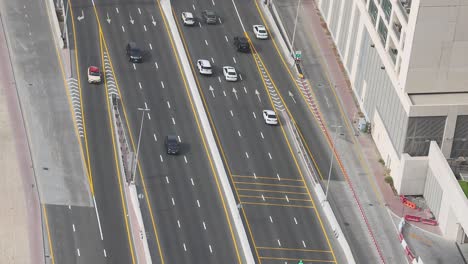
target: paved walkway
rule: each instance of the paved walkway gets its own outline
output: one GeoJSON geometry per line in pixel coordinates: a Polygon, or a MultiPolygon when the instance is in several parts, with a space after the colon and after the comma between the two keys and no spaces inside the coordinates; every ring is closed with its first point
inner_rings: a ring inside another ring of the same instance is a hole
{"type": "Polygon", "coordinates": [[[0,176],[0,224],[0,263],[41,263],[44,259],[43,244],[42,246],[41,211],[32,166],[29,149],[17,96],[15,80],[13,75],[8,48],[4,33],[3,16],[0,28],[0,57],[3,61],[0,65],[0,164],[1,171],[0,176]]]}

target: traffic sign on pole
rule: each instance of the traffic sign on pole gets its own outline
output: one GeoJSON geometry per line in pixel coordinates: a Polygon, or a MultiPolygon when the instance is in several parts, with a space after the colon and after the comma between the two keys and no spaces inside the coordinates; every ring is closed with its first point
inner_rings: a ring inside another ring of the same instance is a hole
{"type": "Polygon", "coordinates": [[[295,59],[297,60],[301,60],[302,54],[303,53],[299,50],[297,51],[295,51],[295,59]]]}

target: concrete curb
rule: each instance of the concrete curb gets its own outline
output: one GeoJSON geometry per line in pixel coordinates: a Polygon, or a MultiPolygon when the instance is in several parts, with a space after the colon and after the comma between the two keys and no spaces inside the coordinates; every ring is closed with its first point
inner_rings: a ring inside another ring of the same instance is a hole
{"type": "MultiPolygon", "coordinates": [[[[147,239],[145,227],[142,218],[139,201],[138,200],[136,188],[134,184],[127,184],[121,148],[121,139],[117,124],[116,116],[119,115],[119,123],[123,125],[118,109],[114,109],[118,106],[111,105],[111,109],[112,121],[114,125],[114,133],[116,136],[116,141],[119,164],[124,193],[124,198],[127,208],[127,215],[130,226],[130,231],[137,258],[137,263],[142,263],[151,264],[152,262],[147,239]],[[128,200],[130,195],[130,201],[128,200]]],[[[125,131],[122,131],[122,141],[126,143],[125,131]]],[[[108,100],[112,100],[111,96],[108,100]]]]}
{"type": "Polygon", "coordinates": [[[287,129],[289,136],[293,141],[295,145],[298,156],[299,154],[302,167],[306,172],[308,183],[312,185],[315,193],[319,200],[323,211],[333,232],[335,237],[340,245],[344,253],[347,263],[352,264],[356,263],[349,244],[346,239],[329,203],[326,199],[325,195],[314,167],[312,165],[310,158],[307,154],[306,150],[303,144],[292,120],[290,120],[287,114],[283,114],[283,119],[286,120],[287,129]]]}
{"type": "Polygon", "coordinates": [[[47,11],[49,12],[49,17],[52,18],[53,18],[52,21],[51,29],[54,36],[54,38],[57,42],[59,48],[63,49],[64,47],[64,42],[61,35],[61,31],[59,25],[53,0],[46,0],[47,11]]]}
{"type": "Polygon", "coordinates": [[[238,210],[236,201],[230,185],[229,180],[222,161],[218,147],[214,138],[210,124],[201,99],[186,52],[179,33],[172,11],[170,0],[161,0],[160,3],[167,21],[184,71],[200,121],[204,131],[206,138],[221,184],[230,214],[237,234],[237,238],[240,243],[241,249],[244,255],[243,263],[255,263],[249,242],[245,230],[240,214],[238,210]]]}

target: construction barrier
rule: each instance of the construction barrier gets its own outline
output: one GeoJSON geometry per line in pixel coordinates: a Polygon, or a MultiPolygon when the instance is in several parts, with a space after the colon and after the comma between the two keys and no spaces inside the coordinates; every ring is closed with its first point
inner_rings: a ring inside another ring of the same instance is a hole
{"type": "Polygon", "coordinates": [[[423,219],[425,218],[421,219],[421,221],[423,224],[435,226],[439,224],[438,223],[436,220],[428,219],[423,219]]]}
{"type": "Polygon", "coordinates": [[[421,217],[410,215],[405,215],[404,219],[408,221],[416,222],[420,222],[421,221],[421,217]]]}

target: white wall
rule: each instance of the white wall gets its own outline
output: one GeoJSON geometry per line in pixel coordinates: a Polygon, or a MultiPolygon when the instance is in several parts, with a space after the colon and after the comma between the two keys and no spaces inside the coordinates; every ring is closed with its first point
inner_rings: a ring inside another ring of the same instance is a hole
{"type": "Polygon", "coordinates": [[[395,188],[399,194],[408,195],[422,195],[424,191],[426,176],[427,178],[428,166],[428,157],[412,157],[407,154],[402,154],[401,163],[401,174],[398,183],[395,183],[395,188]]]}

